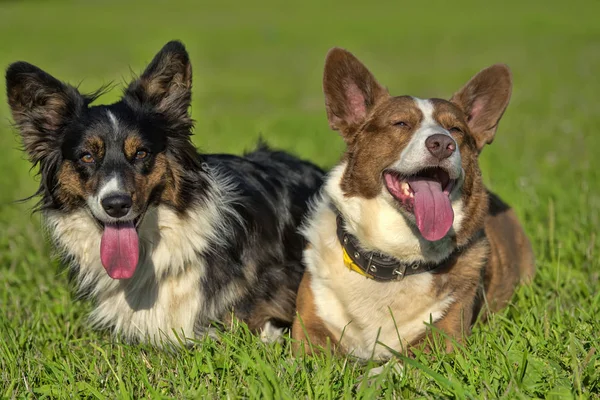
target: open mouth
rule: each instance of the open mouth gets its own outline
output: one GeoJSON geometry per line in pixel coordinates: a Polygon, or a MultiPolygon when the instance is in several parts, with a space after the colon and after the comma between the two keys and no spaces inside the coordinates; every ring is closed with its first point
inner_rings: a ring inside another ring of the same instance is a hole
{"type": "Polygon", "coordinates": [[[137,229],[138,229],[145,215],[145,211],[144,211],[137,217],[132,220],[128,221],[108,222],[101,221],[101,220],[92,214],[92,216],[98,225],[101,229],[104,229],[106,225],[108,225],[120,223],[131,223],[137,229]]]}
{"type": "Polygon", "coordinates": [[[407,176],[393,170],[385,170],[383,174],[385,185],[389,192],[404,210],[414,214],[417,225],[423,237],[430,241],[436,241],[442,239],[452,227],[454,215],[449,196],[457,180],[450,178],[448,171],[440,167],[424,168],[415,174],[407,176]]]}
{"type": "Polygon", "coordinates": [[[100,256],[102,264],[109,276],[113,279],[129,279],[134,275],[139,259],[139,236],[137,230],[146,212],[144,212],[134,219],[129,221],[120,221],[112,223],[105,223],[97,219],[103,230],[100,248],[100,256]]]}

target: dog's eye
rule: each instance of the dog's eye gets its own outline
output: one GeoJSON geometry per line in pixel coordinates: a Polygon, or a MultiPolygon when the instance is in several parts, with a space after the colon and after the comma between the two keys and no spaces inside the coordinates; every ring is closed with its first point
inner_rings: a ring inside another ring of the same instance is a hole
{"type": "Polygon", "coordinates": [[[457,127],[453,127],[449,129],[449,132],[454,133],[463,133],[461,129],[457,127]]]}
{"type": "Polygon", "coordinates": [[[408,127],[408,124],[406,122],[402,121],[399,121],[392,124],[395,126],[400,127],[408,127]]]}
{"type": "Polygon", "coordinates": [[[137,151],[135,157],[136,160],[140,160],[145,158],[148,156],[148,152],[145,150],[141,149],[137,151]]]}
{"type": "Polygon", "coordinates": [[[95,161],[94,157],[89,153],[84,153],[80,158],[80,160],[84,163],[94,163],[95,161]]]}

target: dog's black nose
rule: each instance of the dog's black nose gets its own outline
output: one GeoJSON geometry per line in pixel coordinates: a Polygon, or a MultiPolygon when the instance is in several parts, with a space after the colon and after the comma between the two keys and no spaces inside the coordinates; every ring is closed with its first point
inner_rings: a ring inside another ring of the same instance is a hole
{"type": "Polygon", "coordinates": [[[102,206],[108,215],[115,218],[119,218],[124,216],[128,213],[131,208],[132,204],[132,200],[131,196],[120,194],[115,194],[117,195],[112,195],[105,198],[101,201],[102,206]]]}
{"type": "Polygon", "coordinates": [[[440,161],[449,157],[453,154],[456,149],[456,144],[452,137],[444,134],[435,134],[428,137],[425,142],[425,145],[430,153],[440,161]]]}

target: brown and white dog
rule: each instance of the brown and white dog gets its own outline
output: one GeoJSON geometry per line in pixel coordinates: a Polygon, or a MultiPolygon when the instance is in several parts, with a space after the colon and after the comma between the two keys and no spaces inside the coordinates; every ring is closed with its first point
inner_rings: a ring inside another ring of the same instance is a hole
{"type": "Polygon", "coordinates": [[[532,279],[535,268],[531,245],[514,212],[483,185],[477,158],[485,144],[490,144],[511,96],[511,73],[506,65],[494,65],[478,73],[448,101],[440,99],[422,99],[406,96],[393,97],[375,79],[365,66],[349,52],[335,47],[327,56],[323,82],[328,120],[332,129],[339,131],[348,146],[342,160],[329,174],[322,193],[302,231],[309,243],[304,253],[306,269],[297,298],[297,317],[293,327],[296,351],[303,347],[308,354],[316,348],[302,345],[308,340],[317,347],[332,346],[338,351],[364,359],[387,359],[395,352],[410,352],[411,347],[422,344],[429,335],[428,322],[446,334],[447,351],[452,349],[451,343],[467,334],[484,305],[492,312],[506,305],[519,282],[532,279]]]}

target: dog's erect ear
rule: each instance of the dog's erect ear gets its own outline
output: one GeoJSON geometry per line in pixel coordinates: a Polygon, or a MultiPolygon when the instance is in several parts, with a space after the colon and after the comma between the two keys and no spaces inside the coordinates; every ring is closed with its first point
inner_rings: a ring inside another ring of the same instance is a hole
{"type": "Polygon", "coordinates": [[[458,105],[467,115],[469,128],[474,136],[480,152],[485,144],[492,143],[499,122],[509,102],[512,89],[512,79],[510,69],[505,64],[497,64],[483,70],[473,77],[465,86],[452,96],[450,101],[458,105]]]}
{"type": "Polygon", "coordinates": [[[162,48],[147,67],[141,76],[129,85],[125,92],[124,98],[125,102],[133,102],[145,107],[149,106],[154,111],[162,114],[172,121],[178,121],[189,120],[188,110],[191,102],[192,71],[188,54],[183,44],[178,41],[171,41],[162,48]]]}
{"type": "Polygon", "coordinates": [[[8,103],[11,109],[14,120],[20,131],[25,150],[34,164],[44,160],[50,153],[59,149],[62,138],[62,129],[72,121],[87,105],[86,100],[74,87],[61,82],[37,67],[25,62],[17,62],[10,65],[6,72],[6,82],[8,103]]]}
{"type": "Polygon", "coordinates": [[[379,101],[389,96],[387,90],[381,86],[367,68],[351,53],[343,49],[333,48],[328,53],[326,58],[323,82],[327,115],[330,126],[333,130],[338,130],[346,140],[365,120],[370,109],[379,101]]]}

